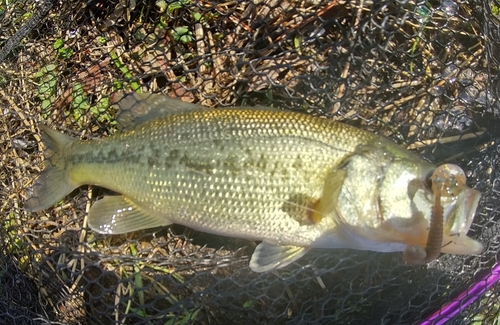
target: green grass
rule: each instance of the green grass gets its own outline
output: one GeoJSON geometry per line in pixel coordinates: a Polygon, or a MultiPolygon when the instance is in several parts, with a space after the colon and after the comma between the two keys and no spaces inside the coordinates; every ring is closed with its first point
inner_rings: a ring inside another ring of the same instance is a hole
{"type": "MultiPolygon", "coordinates": [[[[122,279],[129,279],[128,284],[124,290],[130,299],[125,302],[121,302],[121,306],[125,307],[124,314],[133,313],[137,318],[150,319],[156,318],[159,319],[170,318],[163,325],[181,325],[193,322],[196,318],[199,312],[200,308],[183,309],[183,305],[179,306],[183,313],[173,313],[166,316],[158,316],[150,315],[144,307],[146,304],[146,299],[145,295],[147,288],[144,286],[145,280],[151,283],[157,295],[163,297],[170,305],[174,305],[179,302],[179,298],[169,292],[167,288],[157,281],[157,276],[153,277],[146,274],[146,270],[150,269],[170,275],[180,283],[184,283],[184,279],[181,275],[170,269],[160,267],[143,262],[135,262],[132,267],[133,272],[129,272],[125,267],[121,265],[119,261],[115,261],[119,266],[119,274],[122,279]],[[134,293],[137,293],[137,300],[134,302],[134,293]]],[[[133,243],[128,243],[130,251],[132,256],[137,256],[138,251],[133,243]]],[[[123,318],[122,322],[127,321],[123,318]]]]}
{"type": "Polygon", "coordinates": [[[494,288],[486,292],[483,299],[480,300],[479,306],[478,310],[482,310],[481,312],[474,316],[473,320],[471,325],[481,325],[485,324],[496,325],[500,325],[500,301],[498,298],[498,291],[495,292],[494,288]]]}

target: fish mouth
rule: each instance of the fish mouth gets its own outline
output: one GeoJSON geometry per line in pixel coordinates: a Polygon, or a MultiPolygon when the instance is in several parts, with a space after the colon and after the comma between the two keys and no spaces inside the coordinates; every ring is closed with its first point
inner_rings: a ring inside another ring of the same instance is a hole
{"type": "Polygon", "coordinates": [[[481,195],[479,191],[469,188],[465,188],[453,201],[444,209],[443,213],[445,217],[444,234],[451,236],[456,235],[465,236],[471,226],[479,201],[481,195]]]}
{"type": "Polygon", "coordinates": [[[479,242],[467,236],[467,233],[471,226],[478,204],[481,195],[479,191],[468,188],[467,187],[455,200],[455,201],[444,210],[446,221],[444,226],[443,243],[441,251],[448,254],[463,254],[467,255],[472,254],[480,254],[483,249],[483,245],[479,242]]]}

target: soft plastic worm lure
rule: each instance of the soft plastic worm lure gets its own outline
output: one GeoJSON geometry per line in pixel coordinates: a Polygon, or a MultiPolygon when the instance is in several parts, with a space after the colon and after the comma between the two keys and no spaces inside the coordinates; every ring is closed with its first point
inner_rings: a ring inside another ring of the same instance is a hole
{"type": "Polygon", "coordinates": [[[428,237],[425,250],[426,254],[424,261],[426,263],[435,259],[438,257],[441,251],[443,236],[443,208],[441,204],[441,197],[454,197],[458,196],[466,185],[466,176],[462,169],[456,165],[449,164],[445,164],[436,168],[431,176],[432,190],[435,197],[435,201],[432,212],[428,237]]]}
{"type": "Polygon", "coordinates": [[[417,247],[409,247],[404,253],[404,259],[409,264],[425,264],[435,259],[440,255],[442,246],[444,226],[443,211],[443,207],[440,200],[444,197],[449,198],[457,197],[466,186],[466,177],[464,172],[459,166],[451,164],[444,164],[437,167],[432,174],[430,178],[432,191],[434,196],[434,204],[432,208],[428,236],[425,249],[417,247]]]}

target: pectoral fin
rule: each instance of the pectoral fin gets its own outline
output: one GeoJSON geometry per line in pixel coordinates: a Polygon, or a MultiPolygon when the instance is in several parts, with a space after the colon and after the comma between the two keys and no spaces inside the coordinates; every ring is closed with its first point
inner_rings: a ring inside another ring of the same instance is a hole
{"type": "Polygon", "coordinates": [[[256,248],[251,258],[249,266],[253,272],[264,272],[284,267],[290,264],[303,256],[311,248],[290,245],[280,246],[270,244],[266,242],[261,242],[256,248]]]}
{"type": "Polygon", "coordinates": [[[108,196],[95,203],[89,211],[88,224],[91,229],[99,233],[110,234],[118,234],[136,231],[144,229],[167,225],[171,223],[168,219],[162,218],[145,211],[124,196],[108,196]]]}
{"type": "Polygon", "coordinates": [[[335,211],[337,206],[338,200],[339,195],[343,185],[345,179],[347,175],[347,171],[343,169],[335,169],[328,174],[325,181],[322,194],[320,199],[316,205],[314,211],[313,215],[311,217],[312,222],[316,224],[320,222],[325,215],[329,215],[335,211]]]}

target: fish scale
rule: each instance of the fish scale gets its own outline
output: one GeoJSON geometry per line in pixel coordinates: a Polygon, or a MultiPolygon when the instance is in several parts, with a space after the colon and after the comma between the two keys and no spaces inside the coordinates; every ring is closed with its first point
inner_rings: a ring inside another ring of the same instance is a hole
{"type": "MultiPolygon", "coordinates": [[[[284,240],[288,230],[296,228],[301,225],[282,211],[282,207],[292,194],[302,194],[319,199],[324,174],[336,164],[334,153],[342,152],[336,147],[334,152],[321,136],[312,137],[310,129],[301,127],[305,115],[295,114],[286,118],[282,131],[275,132],[275,126],[280,117],[270,118],[256,110],[199,111],[193,116],[186,115],[167,118],[144,125],[139,129],[99,141],[99,155],[88,155],[83,152],[96,151],[96,141],[75,143],[75,151],[92,158],[71,167],[75,184],[91,184],[103,186],[132,199],[139,205],[155,213],[161,213],[172,222],[185,224],[196,229],[209,228],[218,233],[236,231],[239,237],[259,240],[265,232],[265,238],[284,240]],[[110,149],[121,161],[120,156],[142,156],[142,159],[129,159],[130,163],[121,166],[108,164],[110,149]],[[213,207],[210,219],[206,217],[206,204],[203,198],[209,198],[213,207]],[[229,157],[238,157],[238,169],[225,163],[229,157]],[[172,151],[177,151],[177,159],[169,159],[170,169],[163,163],[172,151]],[[248,209],[239,211],[238,219],[234,214],[234,207],[249,203],[248,209]],[[192,120],[202,120],[208,123],[197,123],[191,128],[192,120]],[[306,163],[296,164],[296,157],[301,157],[306,163]],[[151,164],[149,160],[153,156],[157,159],[157,164],[151,164]],[[286,134],[295,138],[284,138],[278,133],[286,134]],[[124,174],[125,178],[116,178],[115,174],[124,174]],[[162,153],[161,157],[154,156],[152,152],[162,153]],[[179,209],[183,209],[184,215],[179,217],[179,209]],[[224,150],[213,153],[223,145],[224,150]],[[264,160],[259,167],[258,160],[264,160]]],[[[330,137],[329,141],[336,140],[337,146],[345,141],[330,137]]],[[[345,151],[353,150],[351,145],[345,151]]],[[[293,244],[302,243],[297,240],[293,244]]],[[[337,154],[339,160],[343,157],[337,154]]]]}
{"type": "MultiPolygon", "coordinates": [[[[435,167],[388,140],[368,132],[343,124],[301,113],[262,108],[203,109],[198,106],[181,102],[161,97],[155,97],[155,105],[176,107],[174,113],[156,116],[155,111],[139,100],[140,110],[151,116],[139,116],[132,128],[104,139],[80,142],[43,126],[43,141],[49,149],[46,153],[47,167],[34,184],[31,197],[24,208],[35,211],[48,207],[80,185],[89,184],[107,188],[119,194],[97,201],[89,212],[89,226],[98,232],[114,234],[177,223],[199,230],[222,235],[262,241],[252,256],[250,267],[259,272],[285,266],[303,255],[310,247],[333,248],[349,248],[382,251],[403,251],[407,245],[422,247],[426,245],[430,215],[434,201],[431,189],[426,184],[426,177],[435,167]]],[[[455,253],[477,252],[480,244],[465,236],[479,198],[477,191],[465,188],[454,201],[445,202],[448,208],[445,218],[452,226],[447,230],[456,232],[442,240],[452,239],[458,248],[451,244],[444,248],[455,253]]],[[[144,99],[143,93],[127,98],[144,99]]]]}

